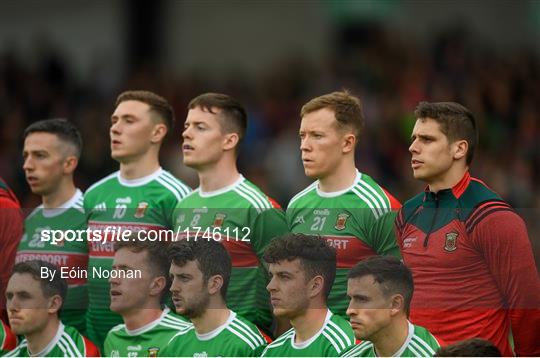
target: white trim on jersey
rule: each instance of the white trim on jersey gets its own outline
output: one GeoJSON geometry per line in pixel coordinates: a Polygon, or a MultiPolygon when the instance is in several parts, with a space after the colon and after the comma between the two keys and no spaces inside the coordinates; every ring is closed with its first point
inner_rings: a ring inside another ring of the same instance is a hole
{"type": "Polygon", "coordinates": [[[338,191],[330,192],[325,192],[320,189],[319,185],[317,185],[316,189],[319,196],[326,198],[330,198],[340,196],[348,192],[354,188],[361,179],[361,174],[356,168],[356,176],[352,184],[348,187],[344,189],[338,191]]]}
{"type": "Polygon", "coordinates": [[[64,332],[64,326],[61,321],[57,330],[56,334],[53,338],[42,351],[35,354],[31,353],[28,347],[28,353],[32,355],[33,356],[37,356],[42,357],[47,355],[57,344],[62,336],[64,332]]]}
{"type": "Polygon", "coordinates": [[[102,184],[107,181],[111,180],[111,179],[119,177],[119,171],[116,171],[105,177],[99,180],[95,183],[93,184],[86,190],[85,195],[86,195],[94,189],[102,184]]]}
{"type": "Polygon", "coordinates": [[[197,188],[198,191],[199,189],[199,195],[204,198],[212,197],[223,194],[234,189],[241,183],[246,179],[240,174],[237,180],[233,183],[229,185],[213,191],[204,192],[201,187],[197,188]]]}
{"type": "Polygon", "coordinates": [[[118,175],[117,177],[120,184],[127,187],[136,187],[148,184],[150,182],[155,179],[162,174],[163,170],[160,166],[157,170],[150,174],[143,177],[133,179],[129,179],[123,178],[120,171],[118,171],[118,175]]]}
{"type": "Polygon", "coordinates": [[[304,189],[294,196],[293,197],[289,202],[287,206],[287,209],[296,201],[314,189],[318,186],[319,181],[317,180],[304,189]]]}
{"type": "Polygon", "coordinates": [[[44,208],[43,204],[39,206],[42,210],[43,217],[47,218],[51,218],[59,216],[67,210],[71,208],[82,209],[82,204],[78,205],[81,200],[83,199],[83,194],[81,190],[77,188],[73,196],[65,202],[55,208],[44,208]]]}

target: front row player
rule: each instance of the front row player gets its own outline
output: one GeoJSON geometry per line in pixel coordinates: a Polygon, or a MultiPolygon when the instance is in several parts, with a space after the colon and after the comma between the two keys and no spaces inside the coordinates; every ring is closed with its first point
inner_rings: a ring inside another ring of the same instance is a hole
{"type": "Polygon", "coordinates": [[[130,241],[117,241],[114,246],[115,254],[112,267],[118,274],[109,279],[111,299],[110,310],[122,316],[124,323],[117,326],[110,330],[104,342],[104,355],[109,356],[156,356],[176,333],[190,324],[171,312],[169,308],[162,306],[170,285],[169,276],[170,263],[165,242],[139,241],[137,235],[133,235],[130,241]]]}
{"type": "Polygon", "coordinates": [[[172,297],[177,313],[187,316],[193,324],[175,335],[160,355],[169,356],[259,356],[267,342],[257,327],[228,308],[225,299],[231,274],[231,258],[222,244],[213,240],[196,239],[194,240],[183,240],[173,244],[170,248],[170,257],[172,261],[170,268],[172,297]]]}
{"type": "Polygon", "coordinates": [[[268,263],[271,279],[267,287],[270,293],[274,316],[279,318],[284,317],[288,319],[293,327],[279,337],[264,350],[262,356],[339,356],[354,344],[354,334],[349,323],[342,317],[334,314],[327,308],[327,300],[336,272],[336,250],[318,236],[299,234],[287,234],[273,240],[268,246],[264,255],[264,260],[268,263]]]}
{"type": "Polygon", "coordinates": [[[63,325],[59,318],[59,314],[62,308],[67,292],[67,283],[61,276],[56,266],[43,261],[32,260],[24,262],[15,265],[6,290],[7,308],[10,326],[15,334],[24,336],[22,342],[13,350],[5,355],[22,357],[37,356],[74,357],[99,356],[99,351],[97,347],[74,328],[63,325]],[[42,278],[42,269],[46,269],[50,272],[57,273],[51,278],[42,278]]]}
{"type": "Polygon", "coordinates": [[[348,275],[348,285],[347,294],[351,298],[347,312],[356,338],[363,341],[342,355],[348,357],[376,357],[380,356],[397,357],[433,357],[440,345],[436,338],[427,330],[408,321],[411,299],[414,291],[412,272],[398,259],[391,256],[374,256],[359,262],[351,270],[348,275]]]}

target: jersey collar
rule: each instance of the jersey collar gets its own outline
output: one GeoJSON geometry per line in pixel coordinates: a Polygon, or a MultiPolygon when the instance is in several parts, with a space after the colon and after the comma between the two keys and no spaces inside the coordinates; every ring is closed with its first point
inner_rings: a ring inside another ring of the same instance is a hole
{"type": "Polygon", "coordinates": [[[352,184],[352,185],[345,189],[337,191],[331,192],[323,192],[319,187],[319,181],[317,181],[316,187],[316,191],[319,196],[324,197],[328,197],[328,198],[332,197],[336,197],[346,193],[353,189],[361,179],[362,174],[356,168],[356,177],[352,184]]]}
{"type": "Polygon", "coordinates": [[[436,197],[440,199],[448,198],[449,197],[455,199],[459,199],[463,194],[466,190],[470,183],[472,178],[471,178],[470,174],[467,170],[464,175],[457,184],[456,184],[451,188],[439,190],[437,193],[429,191],[429,186],[426,186],[424,193],[424,201],[433,201],[436,197]]]}
{"type": "Polygon", "coordinates": [[[83,195],[81,190],[77,188],[75,193],[69,200],[55,208],[44,208],[43,204],[39,206],[42,210],[42,213],[44,217],[49,218],[55,217],[61,214],[67,210],[67,209],[72,208],[83,195]]]}
{"type": "Polygon", "coordinates": [[[239,185],[246,179],[240,174],[238,179],[232,184],[213,191],[205,192],[199,187],[198,189],[199,191],[199,195],[202,197],[211,197],[223,194],[229,191],[234,189],[239,185]]]}
{"type": "Polygon", "coordinates": [[[47,356],[50,352],[58,343],[61,337],[64,332],[64,326],[61,321],[57,330],[57,331],[56,335],[54,337],[49,343],[42,351],[35,354],[32,354],[29,349],[29,345],[28,348],[28,352],[30,356],[34,356],[41,357],[47,356]]]}
{"type": "Polygon", "coordinates": [[[118,171],[118,173],[117,177],[119,182],[124,186],[130,187],[134,187],[141,186],[147,184],[162,174],[163,170],[161,167],[158,169],[149,175],[148,175],[144,177],[133,179],[127,179],[122,177],[120,171],[118,171]]]}
{"type": "Polygon", "coordinates": [[[162,320],[170,311],[169,307],[165,307],[160,317],[153,321],[139,328],[133,330],[129,330],[126,325],[126,328],[125,326],[126,333],[130,336],[136,336],[145,333],[150,330],[152,329],[159,324],[162,320]]]}
{"type": "Polygon", "coordinates": [[[319,331],[309,339],[301,343],[296,343],[295,341],[296,333],[295,331],[291,337],[291,346],[295,349],[304,349],[306,348],[316,340],[321,334],[326,327],[333,314],[332,313],[328,308],[324,323],[323,324],[319,331]]]}
{"type": "Polygon", "coordinates": [[[225,323],[213,330],[207,333],[201,334],[197,333],[196,329],[195,328],[195,333],[198,339],[202,341],[207,341],[216,337],[217,336],[230,325],[235,318],[237,313],[233,312],[235,311],[229,310],[229,317],[225,323]]]}

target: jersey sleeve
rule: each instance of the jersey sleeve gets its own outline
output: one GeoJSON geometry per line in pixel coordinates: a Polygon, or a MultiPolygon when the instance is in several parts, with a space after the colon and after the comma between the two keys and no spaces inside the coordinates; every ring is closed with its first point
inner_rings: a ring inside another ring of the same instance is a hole
{"type": "Polygon", "coordinates": [[[252,226],[253,231],[251,237],[252,246],[256,254],[260,258],[262,258],[264,251],[269,243],[274,237],[282,235],[288,232],[288,228],[283,210],[278,208],[273,208],[264,211],[255,216],[254,222],[252,226]]]}
{"type": "Polygon", "coordinates": [[[519,356],[540,356],[540,350],[540,295],[540,282],[534,260],[525,224],[517,214],[509,209],[501,206],[498,210],[487,211],[474,216],[478,219],[471,223],[469,228],[472,232],[472,238],[475,245],[481,252],[498,287],[503,296],[505,304],[509,310],[515,347],[515,353],[519,356]]]}
{"type": "Polygon", "coordinates": [[[378,255],[391,255],[400,258],[400,252],[397,244],[395,227],[394,226],[396,219],[397,212],[393,211],[389,211],[374,221],[373,225],[369,228],[368,235],[373,245],[372,248],[378,255]]]}
{"type": "Polygon", "coordinates": [[[0,260],[0,313],[1,315],[5,307],[5,291],[11,272],[14,262],[18,245],[23,233],[23,215],[17,202],[5,197],[0,197],[0,251],[2,254],[2,260],[0,260]]]}

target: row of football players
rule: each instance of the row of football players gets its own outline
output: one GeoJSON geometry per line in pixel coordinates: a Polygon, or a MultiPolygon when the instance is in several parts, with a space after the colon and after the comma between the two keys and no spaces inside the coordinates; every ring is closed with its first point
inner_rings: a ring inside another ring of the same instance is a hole
{"type": "MultiPolygon", "coordinates": [[[[411,164],[415,178],[426,181],[429,190],[408,201],[395,220],[395,212],[400,204],[370,177],[355,168],[354,152],[364,121],[360,101],[346,92],[337,92],[312,99],[301,109],[300,150],[306,175],[317,180],[290,201],[286,213],[270,198],[237,171],[236,156],[247,125],[247,115],[242,105],[227,95],[206,93],[190,101],[184,126],[182,147],[184,164],[198,170],[200,186],[194,192],[160,167],[158,157],[160,146],[173,121],[172,109],[164,99],[152,93],[131,90],[120,95],[111,120],[111,156],[120,163],[120,169],[89,188],[84,195],[73,185],[73,173],[81,154],[82,142],[77,130],[68,121],[52,120],[34,123],[25,131],[24,170],[32,191],[42,196],[43,203],[25,220],[25,232],[17,252],[17,262],[38,258],[75,270],[111,269],[114,252],[110,237],[90,243],[64,240],[60,246],[44,240],[43,229],[64,231],[91,229],[93,233],[129,229],[149,232],[171,228],[190,238],[200,229],[221,228],[229,234],[223,242],[232,259],[231,282],[227,297],[228,306],[275,337],[286,331],[290,323],[279,319],[273,328],[271,311],[265,304],[265,281],[262,268],[264,251],[272,238],[290,232],[321,235],[337,250],[337,273],[328,301],[332,311],[345,318],[348,271],[359,261],[374,254],[402,256],[414,274],[416,289],[412,301],[411,322],[423,325],[447,342],[478,336],[491,340],[506,354],[512,353],[507,337],[510,318],[517,353],[531,354],[539,349],[534,328],[538,318],[538,294],[539,285],[525,228],[521,219],[499,197],[468,173],[476,142],[476,125],[470,111],[455,103],[421,103],[415,113],[418,119],[412,134],[411,164]],[[483,289],[474,291],[457,289],[465,283],[483,289]],[[501,302],[508,302],[513,314],[501,309],[501,302]]],[[[66,304],[81,307],[88,296],[88,310],[65,309],[63,319],[87,334],[101,346],[109,329],[123,320],[109,310],[109,286],[106,278],[90,276],[70,278],[66,304]]]]}

